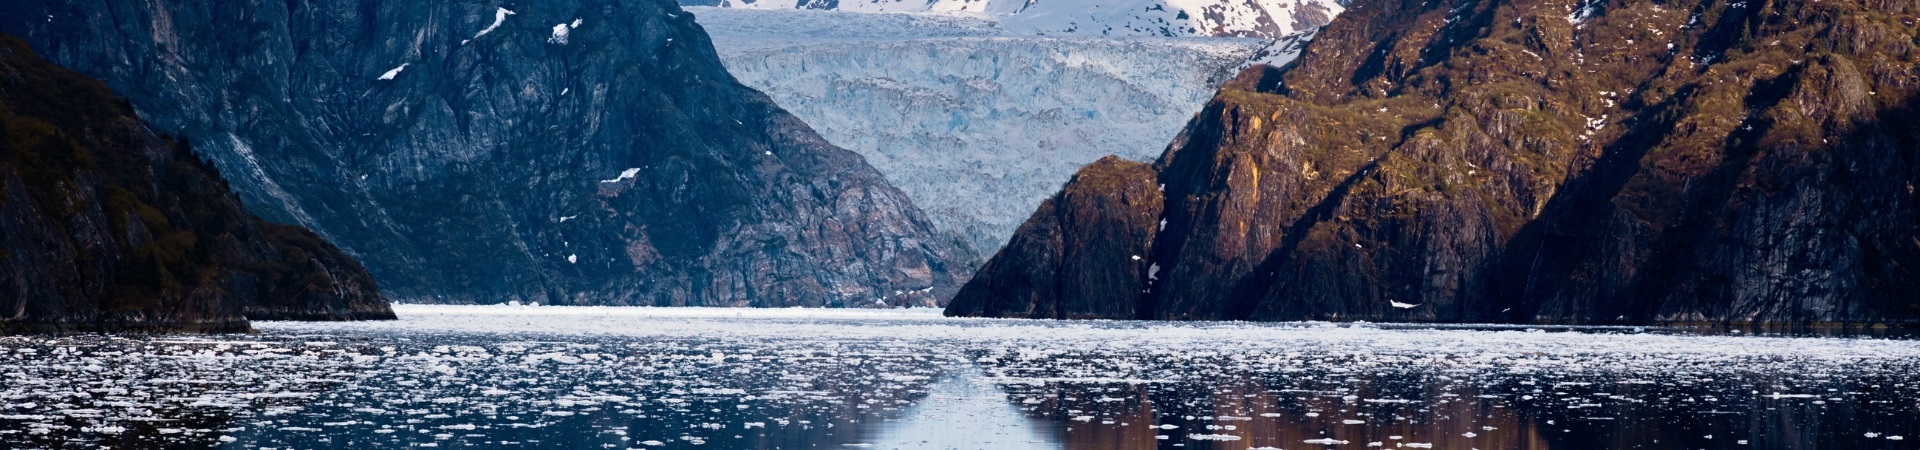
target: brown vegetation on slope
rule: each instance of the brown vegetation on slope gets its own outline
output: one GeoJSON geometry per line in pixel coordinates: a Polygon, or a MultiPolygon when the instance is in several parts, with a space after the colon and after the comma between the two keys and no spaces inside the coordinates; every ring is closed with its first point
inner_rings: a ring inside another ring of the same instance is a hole
{"type": "MultiPolygon", "coordinates": [[[[1920,78],[1914,49],[1919,2],[1882,0],[1822,1],[1465,0],[1449,2],[1361,1],[1321,33],[1297,62],[1285,68],[1254,67],[1226,86],[1155,165],[1158,182],[1165,184],[1167,230],[1148,242],[1163,279],[1143,295],[1114,295],[1102,301],[1142,305],[1137,318],[1572,323],[1912,323],[1920,319],[1920,237],[1914,197],[1920,128],[1911,114],[1920,78]]],[[[984,299],[1012,295],[977,283],[962,291],[949,314],[998,315],[978,308],[984,299]]],[[[987,281],[1035,256],[1001,253],[977,279],[987,281]]],[[[1113,263],[1075,259],[1062,265],[1113,263]]]]}
{"type": "Polygon", "coordinates": [[[0,35],[0,161],[0,332],[145,331],[231,332],[248,330],[247,319],[390,319],[393,315],[364,268],[304,228],[262,223],[245,212],[215,171],[195,157],[184,142],[153,135],[124,102],[99,83],[42,61],[19,39],[0,35]]]}

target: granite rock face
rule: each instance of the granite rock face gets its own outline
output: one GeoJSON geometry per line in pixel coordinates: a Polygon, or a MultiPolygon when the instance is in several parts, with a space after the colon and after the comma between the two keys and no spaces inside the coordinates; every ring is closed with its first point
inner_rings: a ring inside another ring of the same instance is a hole
{"type": "Polygon", "coordinates": [[[765,96],[738,83],[724,70],[705,32],[672,0],[444,1],[165,2],[158,0],[27,0],[0,4],[0,29],[22,35],[55,61],[99,78],[124,93],[155,128],[195,139],[196,149],[226,173],[243,199],[266,218],[308,226],[360,259],[393,297],[415,302],[748,306],[934,305],[970,275],[921,212],[857,155],[832,146],[765,96]]]}
{"type": "MultiPolygon", "coordinates": [[[[1168,225],[1148,242],[1147,266],[1103,257],[1141,242],[1110,240],[1098,261],[1046,246],[1011,246],[988,263],[947,312],[953,315],[1023,315],[1018,307],[982,308],[996,298],[1032,298],[1061,284],[990,284],[1011,275],[1092,266],[1129,269],[1141,292],[1102,291],[1101,307],[1063,314],[1118,318],[1597,324],[1914,324],[1920,321],[1920,196],[1920,123],[1912,119],[1920,81],[1915,24],[1920,2],[1874,0],[1799,2],[1484,0],[1424,2],[1357,1],[1285,68],[1254,67],[1224,87],[1154,165],[1154,182],[1165,185],[1165,203],[1134,212],[1162,211],[1168,225]]],[[[1023,231],[1014,240],[1103,235],[1105,227],[1023,231]]],[[[1070,223],[1043,209],[1033,220],[1070,223]]]]}
{"type": "Polygon", "coordinates": [[[247,213],[216,171],[194,156],[185,142],[154,135],[135,115],[131,107],[101,83],[40,60],[22,40],[0,34],[0,236],[0,333],[126,331],[149,332],[229,332],[249,330],[248,319],[353,320],[394,318],[371,277],[357,263],[304,228],[262,222],[247,213]]]}

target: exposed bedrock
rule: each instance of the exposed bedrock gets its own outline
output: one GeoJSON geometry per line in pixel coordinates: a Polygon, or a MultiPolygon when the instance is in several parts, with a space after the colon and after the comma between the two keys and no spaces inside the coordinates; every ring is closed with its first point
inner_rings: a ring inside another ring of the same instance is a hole
{"type": "Polygon", "coordinates": [[[358,263],[303,227],[262,222],[248,213],[218,172],[192,154],[187,142],[153,134],[128,104],[101,83],[43,61],[20,39],[0,34],[0,334],[35,332],[236,332],[249,330],[248,319],[343,320],[392,319],[394,315],[369,274],[358,263]]]}
{"type": "Polygon", "coordinates": [[[359,259],[393,297],[409,302],[702,306],[822,306],[935,305],[970,273],[917,207],[855,154],[830,145],[799,120],[727,73],[703,29],[672,0],[412,1],[165,2],[157,0],[23,0],[0,3],[0,29],[21,35],[54,61],[98,78],[121,92],[156,129],[192,139],[198,152],[220,168],[250,207],[269,220],[305,225],[359,259]]]}
{"type": "MultiPolygon", "coordinates": [[[[1144,262],[1112,257],[1143,242],[1104,239],[1097,250],[1046,245],[1010,246],[992,259],[947,311],[952,315],[1142,318],[1595,324],[1915,324],[1920,318],[1920,223],[1915,213],[1920,124],[1912,119],[1920,78],[1915,62],[1915,1],[1756,2],[1513,1],[1358,2],[1319,34],[1296,62],[1283,68],[1255,67],[1224,87],[1153,166],[1151,182],[1166,186],[1163,203],[1064,219],[1058,209],[1042,208],[1013,241],[1088,242],[1111,231],[1094,218],[1162,213],[1168,225],[1148,242],[1144,262]],[[1036,309],[996,303],[995,298],[1045,299],[1074,282],[994,283],[1023,274],[1079,270],[1090,264],[1124,271],[1140,291],[1100,290],[1084,309],[1034,315],[1036,309]]],[[[1131,193],[1084,187],[1096,164],[1064,189],[1113,197],[1083,202],[1122,205],[1131,193]]]]}

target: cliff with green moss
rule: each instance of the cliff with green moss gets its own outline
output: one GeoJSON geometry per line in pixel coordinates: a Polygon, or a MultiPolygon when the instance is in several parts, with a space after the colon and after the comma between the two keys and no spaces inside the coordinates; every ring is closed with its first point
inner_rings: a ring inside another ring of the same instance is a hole
{"type": "MultiPolygon", "coordinates": [[[[1361,0],[1321,32],[1299,60],[1284,68],[1254,67],[1223,88],[1139,182],[1164,187],[1162,203],[1133,205],[1136,214],[1161,214],[1156,233],[1068,246],[1011,246],[993,258],[951,304],[949,315],[987,316],[1605,324],[1914,324],[1920,314],[1920,224],[1915,187],[1920,167],[1920,122],[1914,112],[1920,77],[1915,51],[1920,2],[1908,0],[1773,1],[1507,0],[1408,1],[1361,0]],[[1122,270],[1140,290],[1106,289],[1081,304],[1124,305],[1048,314],[1004,303],[1082,288],[1061,282],[1009,283],[1023,274],[1070,270],[1122,270]]],[[[1014,241],[1056,234],[1061,242],[1110,232],[1043,207],[1014,241]]],[[[1126,199],[1134,193],[1089,186],[1089,174],[1111,170],[1096,163],[1064,189],[1126,199]]]]}
{"type": "Polygon", "coordinates": [[[246,212],[216,171],[193,156],[186,142],[153,134],[126,103],[100,83],[40,60],[22,40],[0,35],[0,237],[0,334],[26,332],[165,331],[226,332],[249,330],[247,319],[347,320],[393,318],[393,314],[365,269],[305,228],[261,222],[246,212]]]}

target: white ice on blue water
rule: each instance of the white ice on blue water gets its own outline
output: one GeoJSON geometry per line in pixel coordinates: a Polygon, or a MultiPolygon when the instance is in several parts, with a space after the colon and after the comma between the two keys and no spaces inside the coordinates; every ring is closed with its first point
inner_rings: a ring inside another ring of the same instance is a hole
{"type": "MultiPolygon", "coordinates": [[[[1520,328],[1451,329],[1342,324],[1068,322],[942,318],[937,310],[858,310],[401,305],[399,321],[347,323],[258,322],[259,335],[184,337],[0,337],[0,448],[36,448],[54,440],[80,446],[122,441],[154,446],[219,444],[234,448],[401,447],[407,446],[494,447],[540,439],[633,448],[703,444],[710,448],[747,448],[746,442],[780,436],[827,447],[913,448],[913,438],[965,443],[955,447],[1056,448],[1068,437],[1105,431],[1197,449],[1230,442],[1240,447],[1297,448],[1312,441],[1490,448],[1524,433],[1565,433],[1639,419],[1738,424],[1767,411],[1803,418],[1840,410],[1875,427],[1815,436],[1855,447],[1904,440],[1912,421],[1897,405],[1915,404],[1920,343],[1900,340],[1685,335],[1621,328],[1579,333],[1520,328]],[[1516,410],[1549,415],[1537,423],[1515,421],[1516,410]],[[1333,429],[1325,435],[1271,435],[1298,429],[1333,429]]],[[[1685,435],[1726,445],[1751,440],[1757,448],[1786,448],[1779,437],[1705,428],[1685,435]]]]}
{"type": "Polygon", "coordinates": [[[899,423],[882,426],[877,438],[870,442],[876,448],[922,448],[930,441],[954,448],[990,448],[1012,450],[1031,449],[1036,450],[1061,448],[1059,443],[1037,430],[1010,401],[1008,395],[991,382],[977,367],[966,366],[949,375],[915,406],[906,412],[907,418],[899,423]]]}

